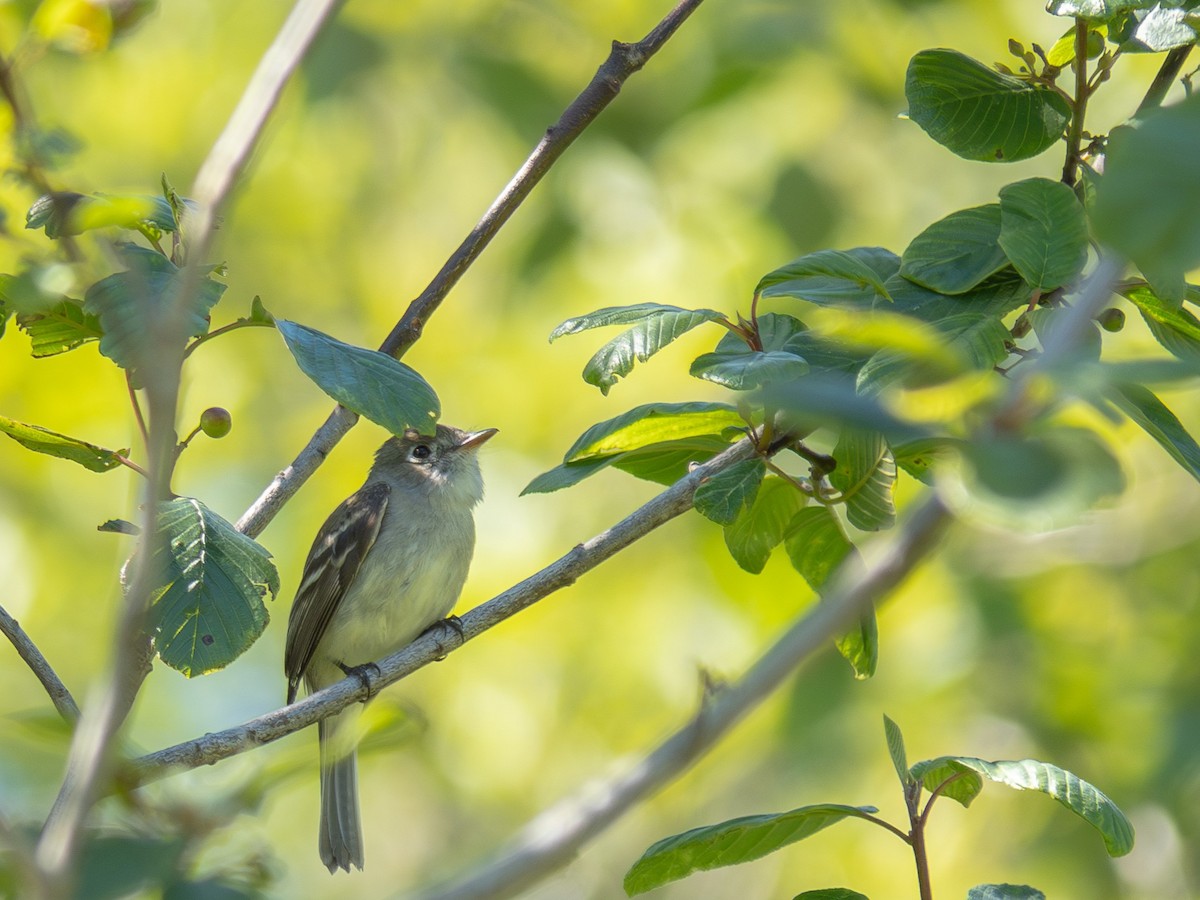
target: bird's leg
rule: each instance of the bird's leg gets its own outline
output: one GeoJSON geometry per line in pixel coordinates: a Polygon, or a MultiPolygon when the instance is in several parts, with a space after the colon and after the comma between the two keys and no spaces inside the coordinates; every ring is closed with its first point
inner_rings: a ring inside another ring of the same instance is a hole
{"type": "Polygon", "coordinates": [[[433,635],[438,645],[439,654],[435,660],[440,661],[444,660],[448,654],[448,652],[439,635],[447,628],[452,630],[458,635],[458,646],[462,646],[466,639],[465,633],[461,619],[456,615],[452,615],[435,623],[428,628],[422,633],[433,635]]]}
{"type": "Polygon", "coordinates": [[[381,677],[381,670],[375,662],[370,662],[354,666],[349,666],[339,660],[336,664],[347,677],[356,677],[367,691],[367,696],[364,703],[372,699],[376,692],[371,674],[372,670],[375,678],[381,677]]]}

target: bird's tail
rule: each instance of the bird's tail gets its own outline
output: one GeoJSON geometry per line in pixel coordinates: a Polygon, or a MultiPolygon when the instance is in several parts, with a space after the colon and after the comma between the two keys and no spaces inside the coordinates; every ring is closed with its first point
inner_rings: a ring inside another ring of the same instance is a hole
{"type": "Polygon", "coordinates": [[[354,732],[353,713],[344,713],[319,722],[321,801],[319,824],[319,856],[332,874],[339,868],[349,872],[352,865],[362,870],[364,858],[362,831],[358,797],[356,754],[352,737],[354,732]]]}

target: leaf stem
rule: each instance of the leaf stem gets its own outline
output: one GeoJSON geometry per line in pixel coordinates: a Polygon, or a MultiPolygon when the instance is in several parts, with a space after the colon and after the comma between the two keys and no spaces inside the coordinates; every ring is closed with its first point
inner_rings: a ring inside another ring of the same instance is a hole
{"type": "Polygon", "coordinates": [[[149,478],[149,474],[146,469],[119,453],[114,453],[113,456],[118,462],[136,472],[144,477],[149,478]]]}
{"type": "Polygon", "coordinates": [[[184,349],[183,358],[186,360],[199,346],[212,339],[223,334],[246,327],[275,327],[273,322],[262,322],[243,317],[218,328],[210,331],[198,337],[184,349]]]}
{"type": "Polygon", "coordinates": [[[1062,175],[1062,182],[1074,188],[1077,181],[1084,122],[1088,98],[1087,51],[1089,29],[1086,20],[1080,16],[1075,18],[1075,57],[1072,63],[1072,68],[1075,74],[1075,93],[1072,105],[1072,115],[1067,138],[1067,152],[1062,175]]]}
{"type": "Polygon", "coordinates": [[[965,773],[959,772],[948,778],[939,784],[935,790],[931,792],[930,796],[923,809],[920,815],[920,820],[923,825],[927,822],[929,816],[934,802],[945,790],[949,785],[964,777],[965,773]]]}
{"type": "Polygon", "coordinates": [[[904,790],[911,828],[908,842],[912,849],[916,869],[921,900],[932,900],[932,893],[925,836],[925,823],[918,812],[921,790],[921,782],[916,782],[904,790]]]}

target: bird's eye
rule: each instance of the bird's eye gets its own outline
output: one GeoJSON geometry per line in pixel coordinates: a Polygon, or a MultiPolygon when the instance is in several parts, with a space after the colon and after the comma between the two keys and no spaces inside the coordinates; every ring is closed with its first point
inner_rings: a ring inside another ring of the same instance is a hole
{"type": "Polygon", "coordinates": [[[423,444],[418,444],[411,450],[411,457],[416,460],[423,460],[428,458],[432,452],[430,446],[423,444]]]}

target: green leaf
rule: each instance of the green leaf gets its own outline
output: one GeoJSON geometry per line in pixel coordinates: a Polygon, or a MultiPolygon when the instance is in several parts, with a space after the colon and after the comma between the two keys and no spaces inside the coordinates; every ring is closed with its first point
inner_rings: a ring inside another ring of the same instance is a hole
{"type": "MultiPolygon", "coordinates": [[[[1124,814],[1110,799],[1094,786],[1070,772],[1048,763],[1030,759],[991,762],[969,757],[944,757],[917,765],[936,771],[940,765],[948,763],[976,773],[994,782],[1020,790],[1035,790],[1046,794],[1082,818],[1100,832],[1110,856],[1122,856],[1132,851],[1134,840],[1133,828],[1124,814]]],[[[933,790],[929,780],[923,780],[924,786],[933,790]]],[[[914,775],[921,777],[915,766],[914,775]]]]}
{"type": "Polygon", "coordinates": [[[583,373],[584,381],[598,387],[605,396],[619,378],[626,376],[634,369],[635,361],[643,362],[686,332],[705,322],[725,318],[721,313],[709,309],[691,310],[658,304],[640,304],[634,306],[605,308],[584,316],[572,318],[558,326],[550,336],[551,342],[561,336],[608,325],[634,323],[632,327],[604,345],[588,362],[583,373]]]}
{"type": "Polygon", "coordinates": [[[755,293],[770,296],[803,296],[794,292],[803,289],[788,285],[810,279],[824,279],[818,284],[844,282],[842,289],[857,295],[868,288],[877,296],[890,301],[884,282],[890,271],[891,254],[878,248],[858,248],[850,251],[827,249],[807,254],[763,276],[755,289],[755,293]],[[883,274],[862,257],[866,254],[872,254],[884,261],[887,274],[883,274]]]}
{"type": "Polygon", "coordinates": [[[830,481],[841,493],[848,521],[862,531],[875,531],[888,528],[895,524],[895,510],[893,496],[896,474],[896,466],[883,437],[880,433],[848,428],[842,432],[832,454],[838,464],[830,476],[830,481]]]}
{"type": "Polygon", "coordinates": [[[766,471],[765,464],[762,459],[756,457],[737,462],[708,478],[699,485],[694,494],[694,507],[701,515],[721,525],[731,525],[745,507],[753,502],[766,471]]]}
{"type": "Polygon", "coordinates": [[[801,892],[792,900],[871,900],[865,895],[847,888],[828,888],[801,892]]]}
{"type": "Polygon", "coordinates": [[[961,157],[982,161],[1017,161],[1038,155],[1056,143],[1070,119],[1070,105],[1052,90],[997,72],[960,52],[944,49],[919,51],[912,59],[908,68],[905,90],[909,105],[909,116],[936,141],[961,157]]]}
{"type": "Polygon", "coordinates": [[[789,296],[820,304],[837,303],[849,298],[860,302],[864,300],[891,299],[883,282],[898,269],[896,256],[881,248],[855,248],[849,251],[821,250],[805,255],[763,276],[754,291],[765,297],[789,296]]]}
{"type": "Polygon", "coordinates": [[[1104,177],[1098,180],[1091,222],[1097,238],[1131,260],[1154,286],[1156,294],[1166,300],[1178,301],[1185,293],[1184,273],[1200,264],[1200,218],[1194,214],[1200,206],[1200,167],[1195,165],[1195,148],[1200,145],[1200,95],[1195,94],[1174,106],[1159,110],[1131,126],[1114,129],[1108,143],[1104,177]]]}
{"type": "Polygon", "coordinates": [[[858,625],[835,640],[835,646],[841,656],[851,665],[855,679],[861,680],[873,677],[877,668],[879,648],[877,619],[873,607],[861,617],[858,625]]]}
{"type": "Polygon", "coordinates": [[[144,836],[118,833],[104,834],[98,829],[90,829],[84,832],[80,856],[79,893],[65,895],[88,900],[118,900],[133,896],[143,896],[169,880],[180,864],[180,860],[187,849],[186,839],[178,836],[144,836]]]}
{"type": "Polygon", "coordinates": [[[155,648],[164,662],[189,677],[223,668],[249,648],[265,628],[269,617],[263,598],[278,594],[279,578],[268,551],[193,498],[182,497],[160,505],[158,519],[161,540],[155,560],[164,581],[155,592],[147,623],[155,635],[155,648]]]}
{"type": "Polygon", "coordinates": [[[276,324],[299,367],[318,387],[344,407],[362,415],[394,434],[401,434],[409,428],[428,434],[440,416],[440,402],[432,387],[413,369],[384,353],[343,343],[317,330],[281,319],[276,324]]]}
{"type": "MultiPolygon", "coordinates": [[[[812,333],[803,322],[792,316],[774,313],[765,313],[758,316],[759,338],[765,353],[783,352],[803,359],[808,365],[809,371],[815,373],[849,373],[857,370],[867,356],[846,349],[836,343],[824,340],[812,333]]],[[[725,334],[716,346],[716,353],[746,352],[746,344],[734,334],[725,334]]]]}
{"type": "Polygon", "coordinates": [[[522,490],[521,495],[536,493],[548,493],[571,487],[612,464],[619,456],[610,456],[591,459],[576,463],[565,463],[537,476],[522,490]]]}
{"type": "Polygon", "coordinates": [[[950,296],[927,289],[900,276],[890,279],[887,285],[893,296],[893,310],[933,324],[956,315],[969,314],[999,318],[1028,303],[1033,289],[1013,271],[1005,270],[966,293],[950,296]]]}
{"type": "Polygon", "coordinates": [[[908,474],[928,485],[934,484],[933,469],[949,460],[958,458],[957,448],[962,442],[956,439],[941,437],[924,437],[891,446],[895,463],[908,474]]]}
{"type": "Polygon", "coordinates": [[[756,860],[788,845],[808,837],[846,818],[867,818],[878,810],[873,807],[855,807],[836,804],[820,804],[798,808],[784,813],[746,816],[695,829],[660,840],[647,849],[625,876],[624,889],[629,896],[644,893],[697,872],[756,860]]]}
{"type": "Polygon", "coordinates": [[[966,313],[952,316],[934,323],[934,329],[940,334],[938,358],[932,359],[927,355],[886,349],[876,352],[860,369],[856,383],[857,389],[863,394],[873,394],[890,385],[899,383],[907,387],[921,387],[935,384],[966,372],[991,369],[1008,357],[1007,343],[1012,335],[998,317],[966,313]]]}
{"type": "Polygon", "coordinates": [[[932,290],[951,295],[966,293],[1010,264],[1008,258],[998,243],[1001,227],[1000,205],[994,203],[954,212],[929,226],[913,240],[903,254],[899,274],[909,280],[932,290]]]}
{"type": "Polygon", "coordinates": [[[1135,38],[1156,53],[1195,43],[1197,39],[1197,32],[1193,26],[1197,23],[1197,15],[1186,10],[1155,5],[1138,25],[1135,31],[1135,38]]]}
{"type": "Polygon", "coordinates": [[[167,201],[161,196],[93,194],[89,195],[67,192],[43,195],[29,209],[26,219],[26,229],[44,228],[46,235],[52,238],[80,234],[86,231],[113,226],[128,229],[139,229],[147,226],[158,231],[176,231],[178,226],[173,212],[167,201]]]}
{"type": "Polygon", "coordinates": [[[1133,421],[1157,441],[1178,464],[1194,478],[1200,481],[1200,447],[1178,419],[1153,392],[1141,385],[1130,383],[1112,385],[1107,397],[1133,421]]]}
{"type": "Polygon", "coordinates": [[[1107,21],[1126,11],[1148,9],[1154,6],[1159,0],[1051,0],[1047,5],[1047,12],[1060,16],[1081,17],[1086,19],[1107,21]]]}
{"type": "MultiPolygon", "coordinates": [[[[1028,312],[1027,317],[1037,337],[1043,348],[1054,346],[1058,341],[1055,335],[1072,321],[1071,310],[1060,307],[1058,308],[1039,308],[1028,312]]],[[[1098,323],[1093,321],[1086,324],[1069,353],[1068,363],[1073,365],[1085,360],[1094,362],[1100,359],[1102,348],[1102,340],[1098,323]]]]}
{"type": "Polygon", "coordinates": [[[692,464],[706,461],[729,446],[731,438],[718,434],[706,434],[655,443],[612,455],[565,463],[535,478],[521,493],[546,493],[572,486],[610,465],[639,478],[666,485],[672,484],[685,474],[692,464]]]}
{"type": "Polygon", "coordinates": [[[43,358],[63,353],[103,337],[103,331],[99,318],[84,312],[82,304],[77,300],[65,299],[43,313],[21,315],[17,316],[17,326],[31,338],[32,357],[43,358]]]}
{"type": "Polygon", "coordinates": [[[130,244],[122,244],[119,248],[128,270],[107,277],[91,286],[85,294],[83,312],[98,318],[104,333],[99,345],[100,353],[136,375],[165,342],[182,344],[188,337],[208,333],[210,311],[227,287],[206,276],[199,277],[188,308],[179,315],[172,310],[189,275],[159,253],[130,244]]]}
{"type": "Polygon", "coordinates": [[[1039,435],[1017,436],[992,436],[984,440],[967,442],[961,445],[968,466],[964,476],[969,498],[967,508],[1012,527],[1038,531],[1072,524],[1080,514],[1122,491],[1125,483],[1121,467],[1105,444],[1091,432],[1080,428],[1058,427],[1039,435]]]}
{"type": "Polygon", "coordinates": [[[94,472],[104,472],[109,471],[121,464],[117,456],[128,456],[129,450],[112,451],[78,439],[0,416],[0,431],[30,450],[74,462],[94,472]]]}
{"type": "Polygon", "coordinates": [[[830,575],[855,548],[845,537],[832,510],[823,506],[814,506],[802,509],[794,516],[785,533],[784,543],[793,566],[816,592],[821,593],[830,575]]]}
{"type": "Polygon", "coordinates": [[[807,433],[820,426],[839,427],[854,427],[882,432],[891,439],[900,441],[924,436],[925,428],[899,419],[876,397],[858,393],[851,379],[822,375],[810,375],[792,382],[768,385],[763,391],[764,403],[780,412],[783,428],[800,433],[807,433]]]}
{"type": "Polygon", "coordinates": [[[966,900],[1045,900],[1045,893],[1026,885],[998,884],[982,884],[969,889],[966,900]]]}
{"type": "Polygon", "coordinates": [[[920,782],[926,791],[935,792],[956,802],[967,808],[982,790],[983,780],[978,772],[954,757],[942,757],[915,763],[910,770],[910,774],[914,780],[920,782]]]}
{"type": "Polygon", "coordinates": [[[907,785],[913,782],[913,778],[908,769],[907,759],[903,736],[899,726],[886,715],[883,716],[886,742],[891,760],[902,785],[907,785]]]}
{"type": "Polygon", "coordinates": [[[769,382],[798,378],[809,371],[809,363],[801,357],[785,351],[754,351],[744,345],[741,350],[709,352],[696,358],[690,368],[690,375],[719,384],[734,390],[751,390],[769,382]]]}
{"type": "Polygon", "coordinates": [[[1172,354],[1185,361],[1194,362],[1200,359],[1200,321],[1194,315],[1177,304],[1162,300],[1148,287],[1135,287],[1122,292],[1138,309],[1154,337],[1172,354]]]}
{"type": "Polygon", "coordinates": [[[1049,291],[1071,282],[1080,274],[1087,259],[1088,235],[1084,211],[1073,190],[1064,183],[1043,178],[1031,178],[1005,186],[1000,192],[1001,226],[999,244],[1022,277],[1032,286],[1043,291],[1049,291]]]}
{"type": "MultiPolygon", "coordinates": [[[[1062,68],[1068,67],[1075,57],[1075,30],[1072,26],[1056,41],[1046,53],[1046,58],[1050,65],[1062,68]]],[[[1104,35],[1095,30],[1089,30],[1087,36],[1087,57],[1091,59],[1099,55],[1104,50],[1104,35]]]]}
{"type": "Polygon", "coordinates": [[[774,475],[764,478],[752,503],[743,507],[735,520],[724,529],[725,543],[735,561],[745,570],[755,574],[761,573],[773,549],[783,541],[785,530],[796,514],[807,503],[807,496],[786,480],[774,475]]]}
{"type": "Polygon", "coordinates": [[[710,435],[731,428],[744,428],[745,423],[734,407],[728,404],[711,402],[688,402],[684,403],[652,403],[639,406],[611,419],[596,424],[583,433],[565,454],[564,462],[571,463],[593,458],[613,455],[657,443],[702,435],[710,435]]]}

